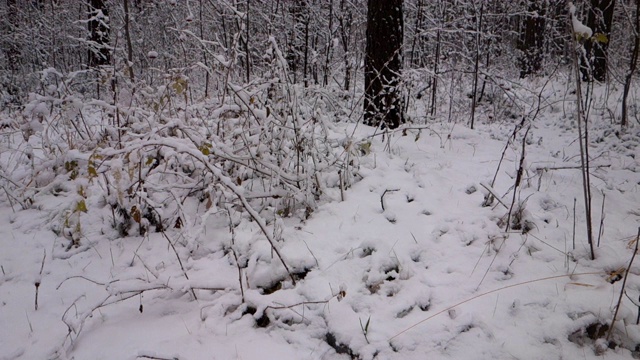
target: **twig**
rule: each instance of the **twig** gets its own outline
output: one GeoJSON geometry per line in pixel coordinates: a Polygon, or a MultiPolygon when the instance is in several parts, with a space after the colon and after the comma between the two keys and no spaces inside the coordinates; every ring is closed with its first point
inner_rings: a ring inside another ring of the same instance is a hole
{"type": "Polygon", "coordinates": [[[154,355],[146,355],[142,354],[144,355],[138,355],[137,354],[136,359],[140,359],[140,358],[144,359],[161,360],[179,360],[180,358],[175,356],[173,357],[161,357],[154,355]]]}
{"type": "Polygon", "coordinates": [[[33,333],[33,327],[27,312],[25,309],[25,315],[27,319],[28,325],[29,323],[30,332],[33,333]]]}
{"type": "Polygon", "coordinates": [[[601,246],[600,245],[601,236],[603,235],[604,230],[603,226],[604,226],[605,215],[604,211],[606,194],[602,190],[603,200],[602,198],[601,215],[599,227],[597,243],[597,247],[601,246]]]}
{"type": "Polygon", "coordinates": [[[523,138],[522,147],[522,151],[519,165],[514,186],[514,191],[510,208],[508,213],[505,231],[508,231],[510,228],[511,217],[512,213],[514,207],[518,192],[518,188],[520,185],[524,171],[524,163],[526,152],[526,138],[531,127],[529,126],[526,131],[523,138]]]}
{"type": "Polygon", "coordinates": [[[638,251],[638,244],[640,240],[640,226],[638,229],[634,251],[631,258],[628,266],[625,272],[625,275],[623,280],[621,289],[615,312],[613,316],[607,337],[607,341],[609,340],[612,334],[619,309],[620,309],[621,303],[629,272],[634,260],[636,255],[638,251]]]}
{"type": "Polygon", "coordinates": [[[318,301],[307,301],[301,302],[291,305],[273,306],[269,306],[265,307],[264,312],[265,312],[269,309],[277,310],[288,309],[292,309],[298,306],[314,305],[321,304],[328,304],[331,299],[336,298],[340,301],[342,299],[346,296],[346,292],[341,289],[338,293],[334,294],[326,300],[318,301]]]}
{"type": "Polygon", "coordinates": [[[231,213],[227,205],[226,211],[229,219],[229,228],[231,236],[231,249],[234,257],[238,272],[238,277],[240,290],[241,294],[242,302],[243,304],[245,301],[245,297],[243,285],[242,280],[242,271],[235,248],[235,227],[233,221],[231,217],[231,213]]]}
{"type": "MultiPolygon", "coordinates": [[[[183,274],[188,281],[189,279],[188,275],[184,267],[180,257],[174,245],[168,236],[165,231],[161,231],[162,234],[168,242],[173,250],[173,251],[176,256],[183,273],[183,274]]],[[[193,296],[196,301],[198,299],[193,288],[191,288],[191,293],[193,296]]]]}
{"type": "Polygon", "coordinates": [[[385,195],[389,192],[395,192],[401,190],[399,189],[386,189],[381,196],[380,200],[381,204],[381,205],[383,212],[386,210],[384,200],[385,195]]]}
{"type": "MultiPolygon", "coordinates": [[[[558,170],[559,170],[581,169],[581,167],[580,166],[560,166],[556,167],[538,167],[534,168],[535,171],[539,171],[558,170]]],[[[598,169],[603,168],[607,168],[611,167],[610,163],[609,165],[603,165],[591,166],[591,168],[595,168],[598,169]]]]}
{"type": "Polygon", "coordinates": [[[511,288],[523,285],[544,281],[566,277],[578,276],[583,275],[599,275],[603,272],[590,272],[588,273],[577,273],[561,275],[554,276],[531,280],[518,283],[506,286],[479,294],[450,306],[437,312],[434,314],[412,325],[398,333],[388,339],[390,341],[399,336],[411,330],[421,324],[431,319],[456,307],[461,305],[472,301],[484,296],[511,288]]]}
{"type": "Polygon", "coordinates": [[[341,201],[345,202],[344,184],[344,182],[341,169],[338,172],[340,189],[341,201]]]}
{"type": "Polygon", "coordinates": [[[34,283],[35,287],[35,309],[37,312],[38,308],[38,303],[39,287],[41,283],[41,279],[45,261],[46,257],[46,250],[44,250],[43,259],[42,258],[41,268],[38,277],[34,283]]]}
{"type": "MultiPolygon", "coordinates": [[[[507,140],[507,142],[504,147],[495,173],[490,185],[492,187],[494,186],[501,166],[512,139],[515,140],[517,133],[521,130],[525,123],[526,119],[527,118],[523,117],[520,123],[516,125],[511,135],[507,140]]],[[[491,197],[487,197],[484,202],[483,206],[490,206],[492,202],[491,197]]]]}
{"type": "Polygon", "coordinates": [[[576,206],[577,200],[578,199],[574,198],[573,215],[573,225],[572,240],[573,250],[577,249],[576,248],[576,244],[575,242],[576,236],[576,206]]]}
{"type": "Polygon", "coordinates": [[[91,279],[81,275],[76,275],[78,276],[72,276],[65,279],[56,287],[56,290],[60,290],[58,289],[67,281],[76,278],[80,278],[93,283],[97,285],[106,286],[114,282],[120,281],[118,280],[114,280],[108,283],[101,283],[97,281],[91,279]]]}
{"type": "Polygon", "coordinates": [[[503,201],[500,197],[491,186],[482,183],[479,184],[486,189],[497,201],[507,209],[509,208],[503,201]]]}

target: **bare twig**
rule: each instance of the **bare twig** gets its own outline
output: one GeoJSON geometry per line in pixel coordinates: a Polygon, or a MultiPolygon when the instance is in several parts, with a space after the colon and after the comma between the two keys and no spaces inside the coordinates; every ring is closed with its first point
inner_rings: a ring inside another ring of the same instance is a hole
{"type": "Polygon", "coordinates": [[[114,282],[118,281],[120,280],[115,280],[108,283],[102,283],[91,279],[81,275],[76,275],[78,276],[72,276],[65,279],[56,287],[56,290],[59,290],[60,288],[66,281],[76,278],[84,279],[85,280],[93,283],[97,285],[106,286],[114,282]]]}
{"type": "MultiPolygon", "coordinates": [[[[173,250],[174,253],[178,261],[184,276],[188,281],[189,279],[188,275],[184,267],[180,257],[175,247],[175,246],[168,236],[165,231],[161,231],[162,234],[168,242],[173,250]]],[[[197,300],[198,299],[193,288],[191,288],[191,293],[195,300],[197,300]]]]}
{"type": "Polygon", "coordinates": [[[576,244],[575,242],[576,236],[576,206],[577,200],[578,199],[574,198],[573,213],[573,225],[572,240],[573,250],[577,249],[576,248],[576,244]]]}
{"type": "Polygon", "coordinates": [[[526,131],[523,138],[522,147],[522,151],[519,165],[514,186],[513,195],[511,205],[508,212],[505,231],[508,231],[510,228],[511,217],[512,213],[516,200],[518,192],[518,188],[520,185],[524,171],[524,162],[526,154],[526,138],[531,127],[529,126],[526,131]]]}
{"type": "Polygon", "coordinates": [[[607,336],[607,340],[609,340],[612,334],[614,327],[615,322],[620,308],[628,276],[630,270],[636,255],[638,251],[638,244],[640,241],[640,228],[639,226],[636,240],[635,247],[631,258],[628,266],[626,269],[618,301],[616,307],[607,336]]]}
{"type": "Polygon", "coordinates": [[[138,355],[137,354],[136,359],[143,359],[162,360],[180,360],[180,358],[175,356],[173,357],[161,357],[154,355],[138,355]]]}
{"type": "Polygon", "coordinates": [[[399,189],[386,189],[381,196],[380,200],[382,209],[384,212],[386,209],[385,205],[384,200],[385,195],[389,192],[395,192],[401,190],[399,189]]]}
{"type": "Polygon", "coordinates": [[[604,231],[604,227],[605,213],[604,213],[606,194],[602,190],[603,200],[602,198],[601,214],[599,227],[597,243],[597,247],[601,246],[600,245],[600,241],[604,231]]]}
{"type": "MultiPolygon", "coordinates": [[[[582,169],[582,166],[578,165],[574,166],[565,166],[545,167],[537,167],[533,169],[536,171],[540,171],[559,170],[578,169],[582,169]]],[[[599,165],[593,166],[592,164],[591,168],[595,168],[598,169],[603,168],[607,168],[611,167],[610,163],[605,165],[599,165]]]]}
{"type": "Polygon", "coordinates": [[[598,275],[603,274],[600,272],[592,272],[588,273],[580,273],[568,274],[553,276],[531,280],[513,284],[479,294],[450,306],[449,306],[418,322],[412,325],[398,333],[394,335],[388,339],[390,341],[403,334],[413,329],[423,323],[437,316],[461,305],[472,301],[490,294],[505,290],[511,288],[533,283],[556,279],[567,277],[577,276],[584,275],[598,275]]]}
{"type": "Polygon", "coordinates": [[[499,203],[505,207],[505,209],[509,209],[509,208],[504,202],[501,198],[491,186],[483,183],[480,183],[480,185],[486,189],[499,203]]]}
{"type": "Polygon", "coordinates": [[[41,268],[38,276],[35,282],[34,281],[35,289],[35,309],[37,312],[38,308],[38,302],[39,288],[41,284],[41,279],[43,271],[45,261],[46,257],[46,250],[44,250],[43,259],[42,258],[41,268]]]}

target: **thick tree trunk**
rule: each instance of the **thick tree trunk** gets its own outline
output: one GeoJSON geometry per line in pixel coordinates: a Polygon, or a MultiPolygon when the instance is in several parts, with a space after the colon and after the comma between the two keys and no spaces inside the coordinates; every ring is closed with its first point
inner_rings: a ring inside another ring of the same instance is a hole
{"type": "Polygon", "coordinates": [[[104,0],[90,0],[88,28],[90,32],[90,40],[92,43],[89,52],[89,66],[93,67],[110,64],[110,53],[109,46],[110,30],[107,25],[108,17],[108,10],[104,0]]]}
{"type": "Polygon", "coordinates": [[[615,4],[615,0],[591,0],[587,22],[587,26],[591,28],[593,32],[593,37],[585,42],[586,55],[589,62],[589,66],[581,66],[582,77],[586,81],[594,80],[601,81],[606,81],[607,65],[607,50],[611,32],[615,4]]]}
{"type": "Polygon", "coordinates": [[[377,126],[381,124],[390,128],[397,128],[404,120],[401,94],[398,88],[400,72],[402,68],[403,18],[403,0],[368,0],[365,66],[365,84],[364,123],[373,126],[377,126]]]}
{"type": "Polygon", "coordinates": [[[520,76],[522,78],[535,73],[541,69],[544,49],[544,32],[546,24],[545,19],[544,5],[537,0],[528,0],[528,11],[527,16],[523,17],[518,45],[519,54],[520,76]]]}

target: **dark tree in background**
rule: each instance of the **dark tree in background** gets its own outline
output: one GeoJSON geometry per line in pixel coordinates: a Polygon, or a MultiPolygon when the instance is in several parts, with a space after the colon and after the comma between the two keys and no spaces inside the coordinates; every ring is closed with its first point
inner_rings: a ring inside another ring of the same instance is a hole
{"type": "Polygon", "coordinates": [[[368,0],[365,66],[365,82],[364,123],[375,127],[382,123],[390,128],[397,128],[404,120],[401,92],[398,88],[400,72],[402,68],[403,20],[403,0],[368,0]]]}
{"type": "MultiPolygon", "coordinates": [[[[9,35],[14,36],[16,35],[18,26],[19,26],[17,19],[17,5],[16,0],[7,0],[7,10],[9,28],[5,30],[9,35]]],[[[4,50],[9,61],[9,66],[11,70],[15,70],[18,65],[20,54],[19,50],[16,44],[17,43],[13,41],[8,44],[4,50]]]]}
{"type": "Polygon", "coordinates": [[[520,53],[518,58],[520,67],[520,77],[523,78],[530,74],[534,74],[541,69],[544,51],[545,29],[545,14],[544,3],[537,0],[528,0],[527,9],[527,14],[522,17],[520,35],[518,41],[518,49],[520,53]]]}
{"type": "Polygon", "coordinates": [[[593,37],[585,42],[586,55],[589,62],[589,67],[582,66],[581,69],[584,80],[589,80],[605,81],[607,70],[607,50],[610,39],[615,4],[615,0],[591,0],[587,21],[587,26],[593,30],[593,37]]]}
{"type": "Polygon", "coordinates": [[[102,65],[106,65],[110,63],[110,51],[109,46],[110,30],[107,24],[108,20],[108,10],[104,0],[91,0],[89,8],[89,19],[88,26],[90,34],[90,39],[91,43],[89,53],[89,66],[94,67],[102,65]]]}

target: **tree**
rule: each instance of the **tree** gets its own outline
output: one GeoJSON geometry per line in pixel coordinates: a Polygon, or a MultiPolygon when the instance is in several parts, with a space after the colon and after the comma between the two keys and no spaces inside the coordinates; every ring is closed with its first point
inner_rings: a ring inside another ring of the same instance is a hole
{"type": "Polygon", "coordinates": [[[365,124],[373,126],[383,125],[393,129],[398,127],[404,120],[402,100],[399,88],[399,78],[402,67],[403,19],[403,0],[368,0],[368,6],[366,40],[364,120],[365,124]]]}
{"type": "Polygon", "coordinates": [[[592,80],[603,81],[606,79],[607,67],[607,50],[610,39],[613,18],[615,5],[615,0],[591,0],[587,21],[587,26],[593,30],[593,36],[585,42],[586,57],[588,61],[588,66],[581,66],[582,75],[584,80],[592,80]]]}
{"type": "Polygon", "coordinates": [[[89,53],[89,66],[92,67],[109,64],[110,62],[110,53],[109,46],[110,30],[108,24],[108,9],[104,1],[105,0],[91,0],[89,10],[89,19],[88,26],[90,33],[90,41],[91,43],[89,53]]]}
{"type": "Polygon", "coordinates": [[[527,14],[523,17],[518,42],[518,50],[520,50],[518,60],[520,67],[520,77],[523,78],[528,75],[536,73],[541,69],[544,49],[544,33],[545,27],[544,6],[537,0],[528,0],[527,9],[527,14]]]}
{"type": "Polygon", "coordinates": [[[638,59],[640,52],[640,1],[636,1],[635,17],[633,33],[633,46],[631,52],[631,57],[629,61],[629,69],[625,77],[622,101],[621,127],[626,127],[628,123],[628,97],[635,71],[636,73],[638,59]]]}

